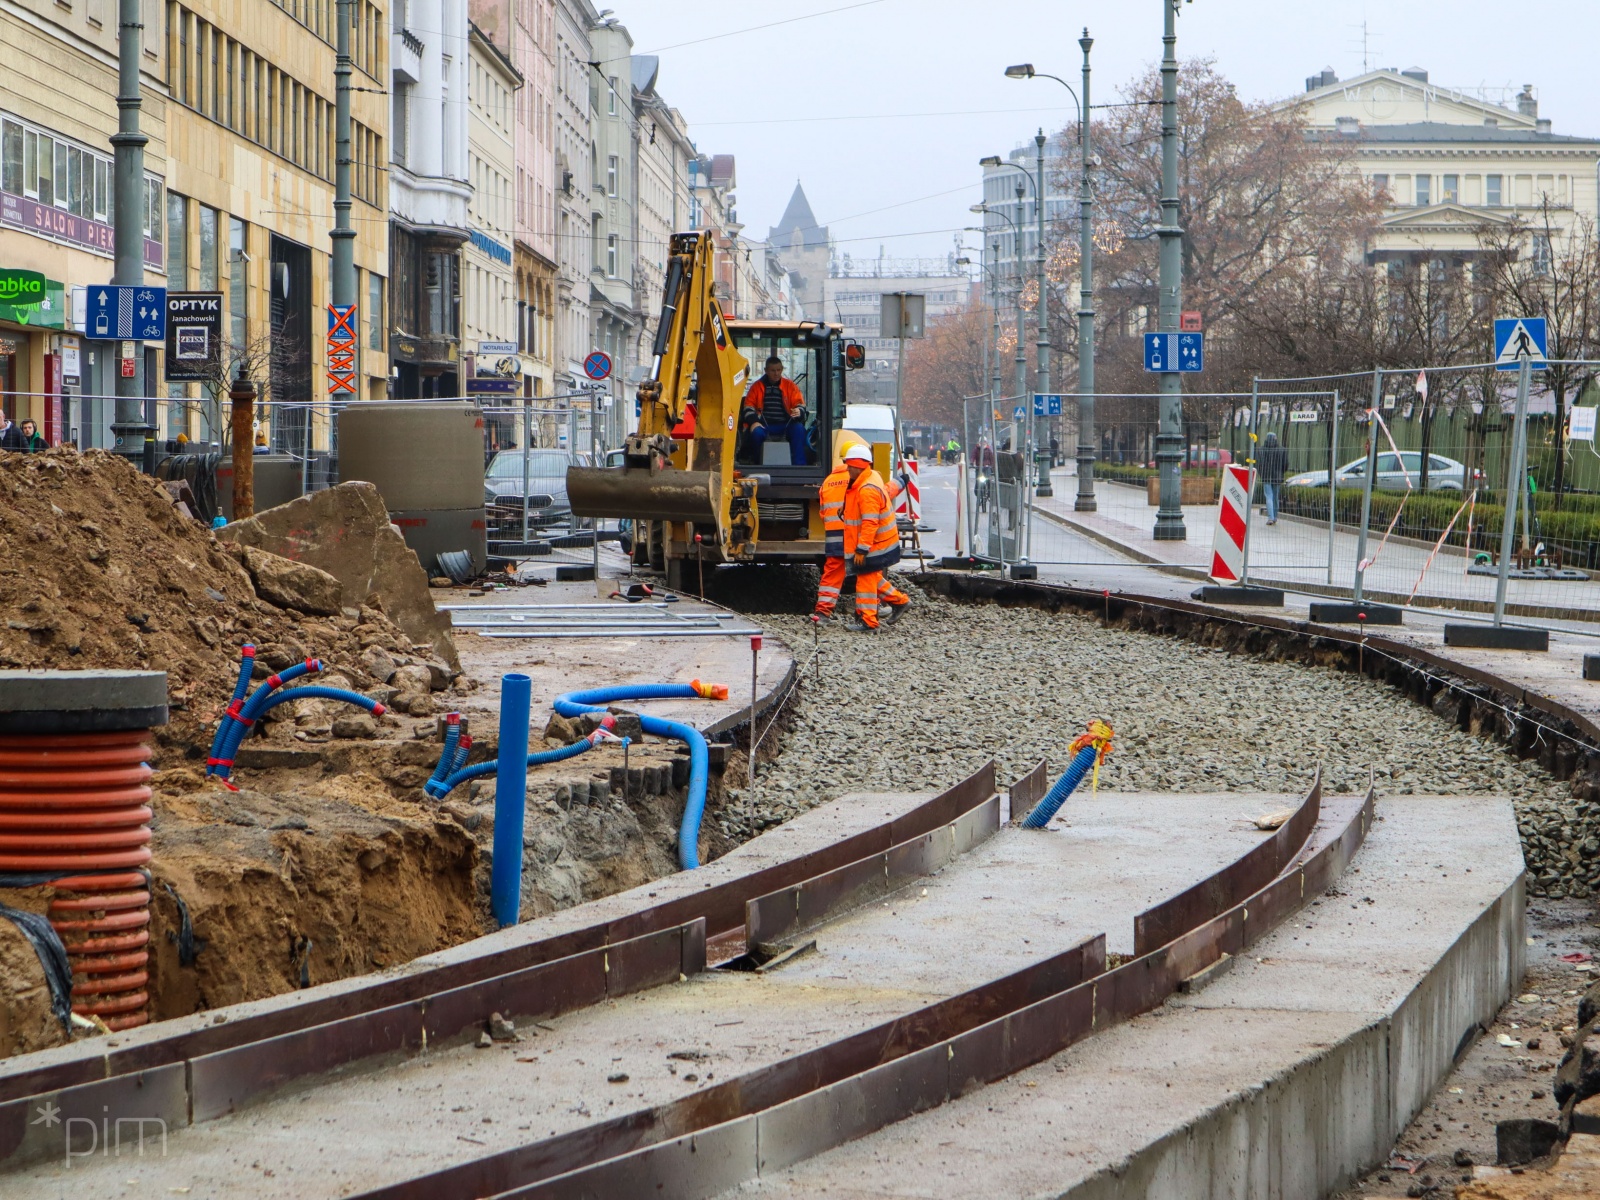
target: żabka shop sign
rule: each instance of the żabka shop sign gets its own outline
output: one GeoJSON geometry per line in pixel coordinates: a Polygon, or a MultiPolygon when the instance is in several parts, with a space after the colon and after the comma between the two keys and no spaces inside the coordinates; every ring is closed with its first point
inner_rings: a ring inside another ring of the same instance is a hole
{"type": "Polygon", "coordinates": [[[44,275],[38,272],[5,268],[0,268],[0,305],[28,305],[37,304],[46,298],[46,284],[44,275]]]}

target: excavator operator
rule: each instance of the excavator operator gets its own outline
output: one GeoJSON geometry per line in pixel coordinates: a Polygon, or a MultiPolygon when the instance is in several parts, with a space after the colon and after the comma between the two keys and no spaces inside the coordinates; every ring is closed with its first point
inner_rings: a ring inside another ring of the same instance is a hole
{"type": "Polygon", "coordinates": [[[754,382],[744,397],[741,424],[745,431],[750,461],[763,462],[763,446],[767,440],[780,439],[789,442],[792,465],[811,465],[804,396],[791,380],[784,377],[782,360],[775,355],[767,358],[763,376],[754,382]]]}

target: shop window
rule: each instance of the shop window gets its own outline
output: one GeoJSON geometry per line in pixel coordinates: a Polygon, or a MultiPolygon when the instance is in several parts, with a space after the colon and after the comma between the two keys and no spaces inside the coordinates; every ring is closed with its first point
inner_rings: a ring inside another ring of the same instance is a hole
{"type": "Polygon", "coordinates": [[[381,352],[384,348],[384,325],[383,320],[384,298],[384,280],[380,275],[368,272],[368,345],[370,349],[381,352]]]}
{"type": "Polygon", "coordinates": [[[229,299],[230,338],[234,347],[242,351],[248,340],[248,265],[247,252],[248,230],[246,224],[237,218],[229,217],[229,299]]]}
{"type": "Polygon", "coordinates": [[[167,195],[167,264],[168,286],[174,290],[186,290],[188,281],[187,198],[169,191],[167,195]]]}
{"type": "Polygon", "coordinates": [[[198,288],[203,291],[218,291],[219,282],[218,261],[218,211],[202,205],[199,209],[199,235],[198,288]]]}

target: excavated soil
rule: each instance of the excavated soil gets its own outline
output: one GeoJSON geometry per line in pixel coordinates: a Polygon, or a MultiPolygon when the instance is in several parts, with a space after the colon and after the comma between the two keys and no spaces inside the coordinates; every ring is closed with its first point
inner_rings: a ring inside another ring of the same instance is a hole
{"type": "Polygon", "coordinates": [[[358,691],[381,686],[366,670],[360,653],[373,645],[402,658],[414,652],[409,639],[383,614],[381,598],[331,617],[312,616],[260,600],[243,565],[200,524],[177,510],[164,486],[104,451],[54,450],[35,455],[0,455],[0,506],[8,515],[0,525],[0,667],[18,669],[156,669],[168,671],[171,724],[156,733],[161,745],[182,748],[206,741],[231,695],[241,644],[255,642],[262,662],[274,670],[314,655],[333,663],[358,691]]]}

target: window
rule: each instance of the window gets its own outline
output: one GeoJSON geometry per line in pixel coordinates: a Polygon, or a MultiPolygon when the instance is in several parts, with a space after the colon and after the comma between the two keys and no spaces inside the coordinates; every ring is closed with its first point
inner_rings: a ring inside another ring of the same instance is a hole
{"type": "Polygon", "coordinates": [[[1419,207],[1429,206],[1432,202],[1431,195],[1431,176],[1418,174],[1415,178],[1415,205],[1419,207]]]}
{"type": "Polygon", "coordinates": [[[145,239],[158,244],[162,242],[165,223],[164,216],[164,186],[159,182],[146,177],[143,181],[143,232],[145,239]]]}
{"type": "Polygon", "coordinates": [[[381,352],[384,347],[384,325],[383,318],[384,296],[384,281],[381,276],[368,272],[368,345],[370,349],[381,352]]]}
{"type": "Polygon", "coordinates": [[[1502,196],[1503,176],[1498,174],[1493,174],[1485,176],[1485,204],[1489,207],[1502,207],[1502,196]]]}
{"type": "Polygon", "coordinates": [[[1375,195],[1383,195],[1387,193],[1389,189],[1389,177],[1387,173],[1381,174],[1373,174],[1372,181],[1373,190],[1375,195]]]}
{"type": "Polygon", "coordinates": [[[94,219],[104,223],[108,218],[111,176],[111,164],[105,160],[96,158],[95,163],[95,172],[94,186],[95,190],[94,211],[94,219]]]}
{"type": "Polygon", "coordinates": [[[248,342],[247,308],[248,293],[247,225],[237,218],[229,217],[229,296],[230,340],[236,348],[242,350],[248,342]]]}
{"type": "Polygon", "coordinates": [[[181,291],[187,288],[188,263],[187,214],[187,198],[168,191],[167,196],[167,271],[169,288],[181,291]]]}
{"type": "Polygon", "coordinates": [[[1531,265],[1535,274],[1546,275],[1550,273],[1553,257],[1550,237],[1544,234],[1534,234],[1532,241],[1531,265]]]}
{"type": "Polygon", "coordinates": [[[617,99],[618,77],[614,76],[608,78],[608,115],[617,115],[617,99]]]}
{"type": "Polygon", "coordinates": [[[7,121],[0,130],[0,186],[4,191],[19,195],[23,194],[24,130],[19,124],[7,121]]]}
{"type": "Polygon", "coordinates": [[[606,183],[607,195],[613,197],[617,196],[617,190],[619,170],[619,155],[610,155],[608,159],[607,178],[606,183]]]}
{"type": "Polygon", "coordinates": [[[218,253],[218,211],[202,205],[199,209],[199,239],[198,288],[204,291],[214,291],[219,289],[218,253]]]}
{"type": "Polygon", "coordinates": [[[609,277],[615,278],[618,274],[618,238],[616,234],[610,234],[607,239],[606,272],[609,277]]]}
{"type": "Polygon", "coordinates": [[[69,188],[68,168],[68,145],[64,142],[58,140],[53,143],[54,155],[53,193],[54,197],[53,203],[58,207],[64,208],[68,206],[69,188]]]}
{"type": "Polygon", "coordinates": [[[1442,182],[1440,199],[1442,203],[1458,203],[1460,194],[1459,183],[1459,176],[1454,174],[1447,174],[1442,177],[1442,182]]]}

